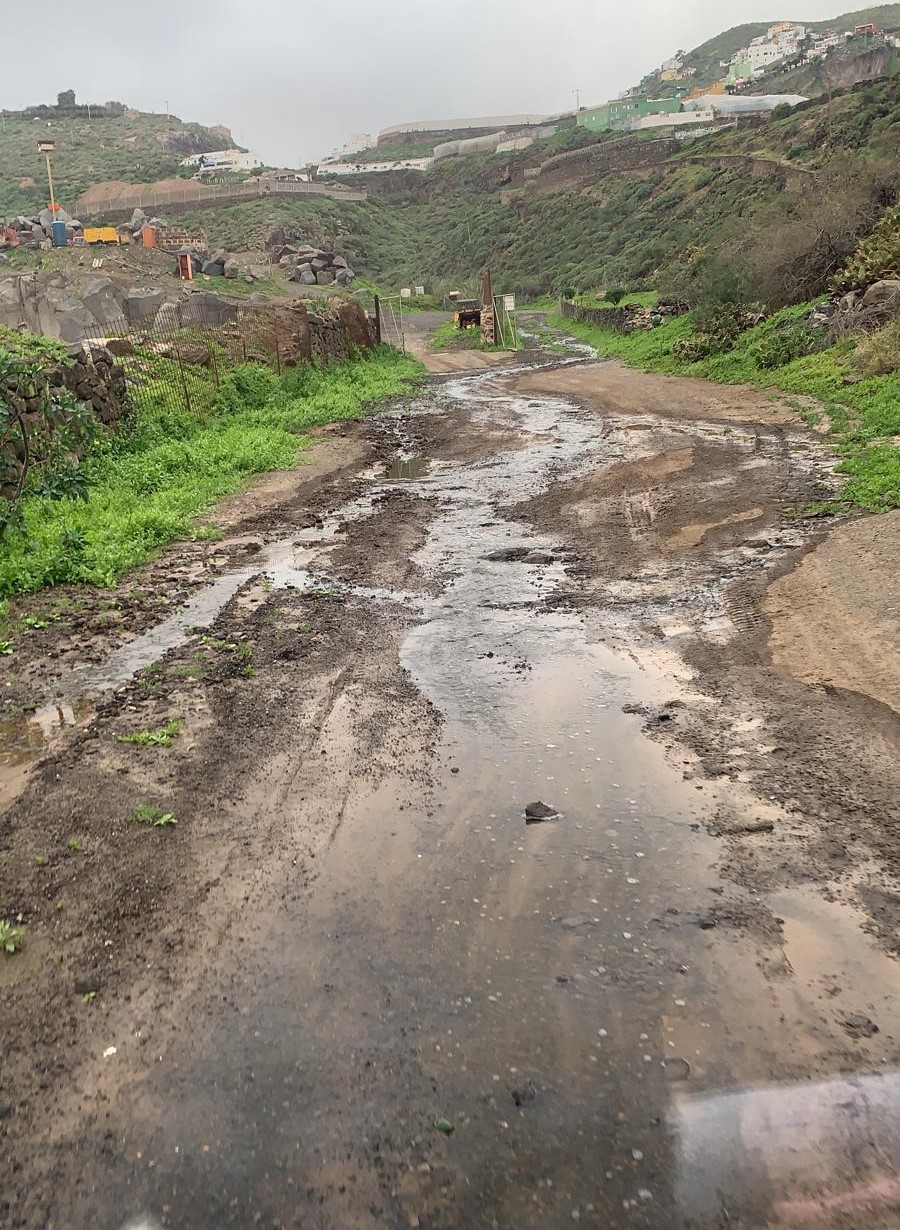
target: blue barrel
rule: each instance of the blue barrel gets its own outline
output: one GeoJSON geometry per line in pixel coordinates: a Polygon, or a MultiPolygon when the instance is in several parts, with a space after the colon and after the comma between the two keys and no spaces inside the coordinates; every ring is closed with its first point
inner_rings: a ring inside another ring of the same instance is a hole
{"type": "Polygon", "coordinates": [[[67,242],[66,223],[62,221],[53,221],[51,225],[52,243],[54,247],[62,247],[66,246],[67,242]]]}

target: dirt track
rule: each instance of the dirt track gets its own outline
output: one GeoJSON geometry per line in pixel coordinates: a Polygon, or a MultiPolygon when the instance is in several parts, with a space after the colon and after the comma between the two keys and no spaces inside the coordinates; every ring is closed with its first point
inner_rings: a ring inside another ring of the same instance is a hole
{"type": "MultiPolygon", "coordinates": [[[[82,608],[34,633],[5,694],[37,711],[7,722],[1,917],[23,916],[26,948],[3,962],[2,1222],[15,1227],[429,1227],[759,1228],[800,1224],[870,1230],[898,1225],[898,894],[900,514],[835,522],[795,515],[836,484],[828,448],[783,405],[756,391],[644,376],[610,363],[528,367],[506,357],[457,355],[412,406],[326,435],[307,468],[271,477],[217,511],[225,540],[176,548],[111,595],[64,594],[82,608]],[[160,728],[173,716],[185,723],[169,748],[133,747],[115,736],[160,728]],[[174,815],[175,826],[149,828],[128,818],[140,803],[174,815]],[[524,807],[540,798],[561,818],[526,826],[524,807]]],[[[54,595],[23,606],[49,613],[54,595]]]]}

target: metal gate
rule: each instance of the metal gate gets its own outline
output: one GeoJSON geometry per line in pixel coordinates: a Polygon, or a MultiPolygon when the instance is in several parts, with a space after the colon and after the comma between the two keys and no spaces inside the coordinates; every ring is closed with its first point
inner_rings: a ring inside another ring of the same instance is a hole
{"type": "Polygon", "coordinates": [[[405,352],[405,340],[402,301],[401,296],[375,296],[375,306],[378,336],[379,341],[405,352]]]}

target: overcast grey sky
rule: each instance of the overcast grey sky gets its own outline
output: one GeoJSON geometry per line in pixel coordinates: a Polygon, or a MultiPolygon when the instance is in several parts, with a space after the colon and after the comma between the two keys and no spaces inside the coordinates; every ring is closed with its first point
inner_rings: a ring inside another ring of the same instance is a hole
{"type": "Polygon", "coordinates": [[[153,0],[147,5],[108,0],[45,0],[40,10],[40,37],[27,42],[27,55],[6,55],[0,75],[0,108],[52,100],[61,89],[72,88],[86,101],[117,99],[146,111],[169,110],[187,120],[230,125],[237,141],[259,153],[266,162],[293,165],[319,157],[356,130],[373,131],[404,120],[523,112],[554,112],[574,107],[576,86],[583,104],[603,101],[631,85],[679,48],[689,49],[736,23],[760,20],[822,20],[855,6],[836,0],[486,0],[153,0]]]}

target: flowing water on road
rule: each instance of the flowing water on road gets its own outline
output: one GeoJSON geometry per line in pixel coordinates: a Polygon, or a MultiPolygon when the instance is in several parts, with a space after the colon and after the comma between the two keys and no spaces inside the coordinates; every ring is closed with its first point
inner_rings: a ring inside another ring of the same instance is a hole
{"type": "MultiPolygon", "coordinates": [[[[725,934],[709,921],[720,902],[767,917],[760,898],[718,879],[718,845],[703,829],[724,790],[734,811],[746,805],[729,782],[701,793],[642,731],[633,706],[658,706],[680,694],[659,652],[628,641],[629,611],[654,599],[648,592],[610,591],[610,622],[619,632],[616,652],[598,642],[596,620],[552,601],[566,576],[566,553],[509,514],[512,506],[596,465],[598,450],[618,462],[640,448],[641,433],[605,423],[563,398],[517,398],[491,373],[449,381],[422,398],[414,413],[439,414],[448,404],[468,406],[472,433],[500,407],[522,436],[519,446],[463,465],[402,455],[372,487],[398,483],[439,503],[416,563],[444,585],[438,596],[393,594],[418,615],[401,648],[401,663],[444,721],[428,787],[413,789],[399,771],[370,796],[351,795],[335,804],[333,836],[308,888],[292,883],[288,866],[251,943],[217,952],[187,1008],[188,1027],[159,1044],[159,1061],[112,1100],[107,1163],[72,1225],[162,1225],[194,1230],[257,1225],[349,1230],[377,1227],[666,1228],[872,1225],[894,1198],[900,1155],[897,1075],[877,1072],[890,1052],[878,1039],[859,1039],[864,1078],[833,1069],[838,1040],[812,1021],[804,985],[769,967],[752,935],[725,934]],[[525,808],[539,801],[555,813],[543,823],[526,824],[525,808]]],[[[227,573],[181,612],[81,680],[76,690],[118,681],[215,616],[252,573],[295,585],[327,584],[327,529],[273,543],[246,570],[227,573]]],[[[856,931],[841,959],[844,985],[877,976],[894,1004],[900,988],[896,967],[856,931]]],[[[774,902],[811,980],[824,972],[803,898],[774,902]]],[[[725,636],[722,594],[710,584],[700,600],[711,631],[725,636]]],[[[371,495],[334,514],[332,527],[372,511],[371,495]]],[[[683,617],[663,595],[658,602],[674,633],[683,617]]],[[[754,565],[750,551],[729,561],[731,572],[754,565]]]]}

